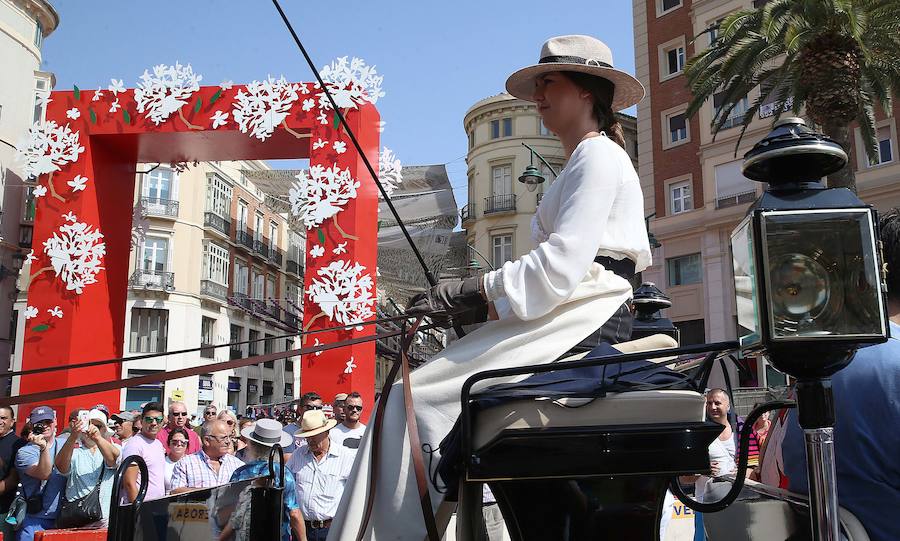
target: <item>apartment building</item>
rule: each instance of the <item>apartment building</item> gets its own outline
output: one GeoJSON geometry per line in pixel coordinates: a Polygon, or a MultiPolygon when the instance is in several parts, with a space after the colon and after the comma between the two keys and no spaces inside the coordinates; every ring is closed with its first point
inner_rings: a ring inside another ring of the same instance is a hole
{"type": "MultiPolygon", "coordinates": [[[[16,296],[16,278],[30,248],[33,228],[34,212],[33,198],[28,201],[26,196],[33,188],[33,180],[26,177],[15,157],[15,147],[33,123],[44,120],[46,104],[44,100],[54,86],[53,74],[41,70],[43,41],[60,25],[59,15],[47,0],[0,0],[0,117],[0,244],[0,323],[0,364],[3,370],[11,367],[16,331],[13,314],[13,307],[16,296]]],[[[9,396],[11,382],[10,378],[0,378],[0,395],[9,396]]]]}
{"type": "MultiPolygon", "coordinates": [[[[684,114],[691,97],[684,74],[685,62],[717,39],[719,20],[737,10],[763,6],[763,0],[633,0],[636,75],[649,93],[638,106],[637,131],[639,174],[645,198],[645,215],[654,215],[649,228],[661,245],[653,250],[654,265],[644,272],[644,279],[653,281],[670,296],[674,305],[666,313],[680,329],[683,344],[721,341],[736,338],[737,330],[729,234],[765,187],[741,175],[742,155],[770,131],[775,103],[764,104],[738,144],[742,117],[749,106],[759,95],[759,88],[746,97],[730,114],[722,130],[714,137],[710,127],[716,108],[722,105],[716,95],[691,119],[684,114]]],[[[897,129],[894,117],[878,116],[879,157],[871,161],[866,157],[857,127],[852,155],[860,197],[880,210],[900,205],[900,167],[897,160],[897,129]]],[[[765,365],[756,365],[748,373],[736,374],[741,385],[751,387],[780,384],[785,378],[765,365]]]]}
{"type": "MultiPolygon", "coordinates": [[[[125,357],[252,340],[257,341],[232,347],[207,348],[194,352],[124,362],[123,378],[151,374],[299,347],[299,339],[283,337],[298,331],[301,319],[304,234],[291,228],[285,216],[266,205],[266,194],[246,178],[251,172],[270,169],[263,161],[205,162],[182,171],[162,164],[139,164],[135,187],[132,253],[124,334],[125,357]]],[[[190,412],[200,411],[207,403],[241,412],[249,405],[290,400],[299,394],[300,358],[290,358],[247,367],[121,390],[121,408],[134,409],[151,400],[184,400],[190,412]]]]}
{"type": "MultiPolygon", "coordinates": [[[[498,268],[506,261],[515,259],[531,250],[531,219],[545,191],[555,181],[555,174],[522,144],[527,144],[543,157],[558,174],[565,165],[566,157],[560,140],[544,127],[535,105],[502,92],[475,103],[466,113],[463,125],[468,138],[468,204],[460,209],[462,227],[466,230],[470,261],[474,260],[483,269],[498,268]],[[539,168],[546,180],[533,191],[517,180],[530,163],[539,168]]],[[[617,116],[624,129],[627,153],[636,161],[637,151],[634,117],[619,113],[617,116]]]]}

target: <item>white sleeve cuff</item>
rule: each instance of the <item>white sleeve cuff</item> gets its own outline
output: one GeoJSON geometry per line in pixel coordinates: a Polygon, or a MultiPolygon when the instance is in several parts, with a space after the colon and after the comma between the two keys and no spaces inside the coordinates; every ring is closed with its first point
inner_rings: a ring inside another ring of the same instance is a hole
{"type": "Polygon", "coordinates": [[[503,285],[502,269],[498,269],[485,274],[483,278],[483,288],[488,302],[492,302],[500,298],[505,297],[505,292],[503,285]]]}

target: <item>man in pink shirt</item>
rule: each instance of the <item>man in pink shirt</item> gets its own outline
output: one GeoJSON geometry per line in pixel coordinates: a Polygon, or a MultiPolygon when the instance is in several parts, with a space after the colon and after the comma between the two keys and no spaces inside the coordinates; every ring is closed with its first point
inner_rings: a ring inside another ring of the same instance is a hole
{"type": "Polygon", "coordinates": [[[193,454],[199,451],[201,447],[200,439],[196,432],[189,426],[187,409],[185,403],[178,401],[170,402],[168,416],[168,424],[159,430],[157,438],[162,444],[167,454],[169,450],[168,445],[168,435],[172,429],[178,427],[186,430],[189,436],[189,442],[186,454],[193,454]]]}
{"type": "MultiPolygon", "coordinates": [[[[122,451],[122,461],[133,455],[141,456],[146,464],[148,471],[148,488],[145,499],[150,500],[157,499],[165,496],[165,451],[157,436],[164,421],[163,406],[157,402],[152,402],[145,405],[142,411],[141,428],[140,432],[127,440],[122,451]]],[[[137,466],[133,465],[126,470],[123,477],[123,487],[125,491],[125,498],[126,502],[133,502],[138,493],[139,485],[139,472],[137,466]]]]}

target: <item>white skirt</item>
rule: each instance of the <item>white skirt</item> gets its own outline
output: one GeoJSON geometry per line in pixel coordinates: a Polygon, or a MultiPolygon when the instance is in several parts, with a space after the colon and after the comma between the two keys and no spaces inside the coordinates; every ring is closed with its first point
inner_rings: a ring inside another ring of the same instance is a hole
{"type": "MultiPolygon", "coordinates": [[[[430,445],[435,450],[453,426],[460,413],[461,388],[469,377],[481,371],[551,363],[606,322],[631,295],[631,286],[627,281],[595,263],[569,299],[546,316],[527,322],[511,316],[489,323],[451,344],[439,354],[411,374],[411,385],[421,443],[430,445]]],[[[365,507],[371,467],[379,467],[375,501],[365,540],[418,540],[427,538],[413,469],[403,401],[402,381],[396,381],[385,406],[381,438],[380,465],[371,464],[371,434],[367,432],[360,445],[353,471],[345,486],[342,499],[329,531],[328,541],[354,541],[358,532],[365,507]]],[[[443,497],[429,481],[433,510],[441,503],[443,497]]],[[[440,457],[436,452],[430,460],[435,468],[440,457]]],[[[491,385],[509,380],[495,379],[482,383],[491,385]]]]}

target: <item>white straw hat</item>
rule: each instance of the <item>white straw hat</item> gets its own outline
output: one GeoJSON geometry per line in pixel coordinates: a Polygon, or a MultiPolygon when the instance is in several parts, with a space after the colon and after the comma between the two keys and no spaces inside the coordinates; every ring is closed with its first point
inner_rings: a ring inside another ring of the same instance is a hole
{"type": "Polygon", "coordinates": [[[510,75],[506,82],[507,92],[516,97],[531,102],[536,78],[545,73],[556,71],[573,71],[593,75],[610,81],[615,87],[611,107],[614,112],[627,108],[641,101],[645,94],[643,85],[633,76],[614,67],[612,53],[607,45],[593,37],[581,35],[569,35],[550,38],[543,45],[538,64],[523,68],[510,75]]]}
{"type": "Polygon", "coordinates": [[[241,436],[247,439],[269,447],[277,443],[282,447],[286,447],[293,443],[293,437],[282,430],[282,424],[274,419],[260,419],[255,422],[254,426],[247,426],[241,432],[241,436]]]}
{"type": "Polygon", "coordinates": [[[338,422],[334,419],[328,419],[322,410],[308,410],[302,416],[300,431],[294,434],[294,438],[303,438],[313,436],[332,429],[338,422]]]}

